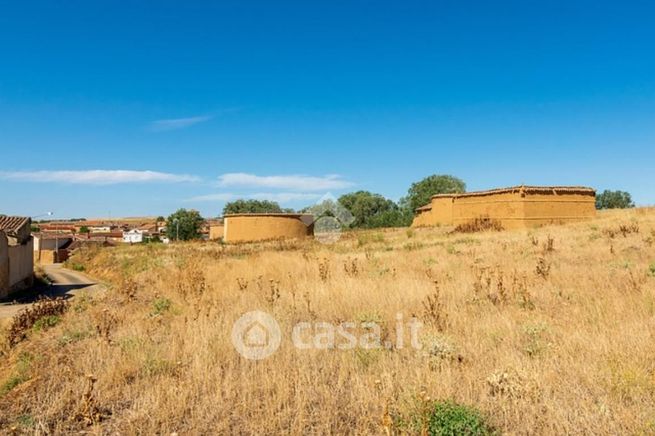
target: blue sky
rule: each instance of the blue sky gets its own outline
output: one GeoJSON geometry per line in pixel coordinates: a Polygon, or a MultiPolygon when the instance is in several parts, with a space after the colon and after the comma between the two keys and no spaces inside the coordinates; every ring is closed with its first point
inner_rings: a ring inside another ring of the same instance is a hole
{"type": "Polygon", "coordinates": [[[398,200],[411,183],[436,172],[461,176],[470,191],[519,184],[570,184],[628,190],[639,204],[655,204],[655,6],[652,2],[552,1],[547,2],[385,1],[239,1],[201,2],[0,2],[0,213],[35,215],[51,210],[59,217],[165,215],[180,207],[195,208],[208,216],[219,215],[225,200],[242,197],[275,199],[288,207],[304,207],[328,191],[335,195],[358,189],[374,191],[398,200]]]}

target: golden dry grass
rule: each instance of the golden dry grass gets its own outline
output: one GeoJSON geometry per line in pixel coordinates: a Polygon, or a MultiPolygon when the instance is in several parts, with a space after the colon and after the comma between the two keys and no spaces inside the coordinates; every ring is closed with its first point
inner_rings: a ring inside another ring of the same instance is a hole
{"type": "Polygon", "coordinates": [[[601,214],[595,221],[528,231],[451,234],[446,229],[394,230],[349,233],[336,245],[321,245],[314,242],[283,242],[229,247],[213,243],[116,248],[78,255],[75,262],[84,264],[87,272],[110,283],[110,290],[102,296],[76,297],[61,323],[29,335],[28,339],[5,351],[0,371],[0,428],[53,434],[81,430],[102,433],[141,434],[350,434],[421,433],[424,404],[435,399],[449,399],[478,408],[500,432],[514,434],[648,434],[655,431],[655,275],[655,210],[635,210],[601,214]],[[292,326],[299,321],[377,321],[390,333],[397,313],[421,318],[423,349],[361,350],[297,350],[289,341],[292,326]],[[237,354],[230,343],[230,327],[243,313],[257,308],[273,314],[283,329],[282,347],[265,361],[248,361],[237,354]]]}

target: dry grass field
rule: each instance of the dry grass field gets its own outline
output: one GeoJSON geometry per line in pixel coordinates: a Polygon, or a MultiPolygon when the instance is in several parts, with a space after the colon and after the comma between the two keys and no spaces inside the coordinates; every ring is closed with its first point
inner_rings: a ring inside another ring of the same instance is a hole
{"type": "Polygon", "coordinates": [[[4,433],[58,434],[84,430],[92,434],[425,434],[433,402],[447,400],[476,408],[496,432],[511,434],[655,434],[655,209],[602,213],[595,221],[526,231],[453,233],[447,228],[349,232],[335,245],[293,241],[234,246],[206,243],[120,247],[80,253],[70,263],[109,284],[104,294],[75,297],[63,315],[53,315],[32,327],[11,346],[5,342],[0,367],[0,427],[4,433]],[[422,320],[421,349],[406,348],[306,350],[294,348],[290,340],[292,327],[300,321],[337,323],[373,321],[381,325],[384,338],[393,341],[397,313],[422,320]],[[229,338],[233,323],[244,313],[258,308],[275,316],[284,334],[280,350],[262,361],[247,360],[236,353],[229,338]]]}

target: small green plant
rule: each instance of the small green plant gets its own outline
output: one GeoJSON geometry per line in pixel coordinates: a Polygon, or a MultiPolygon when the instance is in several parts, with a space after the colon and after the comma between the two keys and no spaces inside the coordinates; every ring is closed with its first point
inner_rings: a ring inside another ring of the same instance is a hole
{"type": "Polygon", "coordinates": [[[63,335],[59,338],[58,343],[62,346],[83,340],[91,335],[91,331],[79,330],[65,330],[63,335]]]}
{"type": "Polygon", "coordinates": [[[23,428],[33,428],[36,426],[36,422],[32,415],[28,414],[25,414],[21,415],[17,418],[16,423],[23,428]]]}
{"type": "Polygon", "coordinates": [[[655,262],[654,262],[650,264],[649,269],[649,274],[651,277],[655,277],[655,262]]]}
{"type": "Polygon", "coordinates": [[[362,233],[357,236],[358,246],[361,247],[366,245],[370,243],[382,243],[385,239],[383,233],[362,233]]]}
{"type": "Polygon", "coordinates": [[[82,272],[86,270],[85,269],[84,265],[74,262],[71,264],[71,269],[74,269],[72,270],[82,272]]]}
{"type": "Polygon", "coordinates": [[[427,424],[427,433],[432,436],[481,435],[489,435],[493,434],[492,428],[487,424],[485,419],[479,411],[469,406],[459,404],[449,401],[434,403],[427,424]]]}
{"type": "Polygon", "coordinates": [[[153,315],[160,315],[170,310],[172,306],[172,302],[168,298],[162,297],[157,297],[153,302],[153,315]]]}
{"type": "Polygon", "coordinates": [[[374,364],[379,360],[380,356],[379,350],[375,349],[365,349],[357,348],[354,352],[355,357],[357,362],[365,368],[367,368],[374,364]]]}
{"type": "Polygon", "coordinates": [[[530,357],[535,358],[542,354],[550,347],[550,343],[546,340],[548,332],[548,325],[541,323],[529,324],[523,327],[524,339],[524,346],[523,351],[530,357]]]}
{"type": "Polygon", "coordinates": [[[73,302],[72,306],[73,310],[77,313],[81,313],[86,311],[91,304],[93,300],[91,296],[85,292],[80,293],[82,294],[77,295],[73,302]]]}
{"type": "Polygon", "coordinates": [[[10,391],[30,378],[29,373],[33,359],[32,355],[28,353],[21,353],[17,362],[15,371],[0,387],[0,397],[4,396],[10,391]]]}
{"type": "Polygon", "coordinates": [[[47,315],[40,318],[36,321],[32,327],[33,332],[38,332],[42,330],[46,330],[57,325],[61,321],[61,317],[57,315],[47,315]]]}

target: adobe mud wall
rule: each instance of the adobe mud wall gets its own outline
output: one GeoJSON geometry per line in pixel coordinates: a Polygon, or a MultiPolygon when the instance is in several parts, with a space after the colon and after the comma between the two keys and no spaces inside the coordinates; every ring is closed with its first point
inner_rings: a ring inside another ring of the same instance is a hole
{"type": "Polygon", "coordinates": [[[460,225],[484,216],[500,222],[504,229],[522,228],[578,221],[594,217],[596,213],[595,204],[595,191],[589,188],[573,187],[522,187],[517,187],[450,195],[438,195],[433,197],[429,208],[420,208],[411,226],[450,225],[460,225]]]}
{"type": "Polygon", "coordinates": [[[224,234],[224,225],[213,225],[209,227],[209,239],[212,240],[218,240],[223,238],[224,234]]]}
{"type": "Polygon", "coordinates": [[[6,297],[10,293],[9,276],[9,267],[8,246],[7,239],[4,232],[0,231],[0,298],[6,297]]]}
{"type": "Polygon", "coordinates": [[[263,241],[268,240],[294,238],[303,238],[313,235],[313,225],[305,223],[311,223],[311,217],[306,216],[303,222],[303,215],[297,214],[236,214],[224,216],[224,241],[232,243],[241,242],[263,241]]]}
{"type": "Polygon", "coordinates": [[[33,258],[33,241],[31,238],[27,243],[8,247],[9,267],[9,284],[12,292],[29,287],[33,284],[34,265],[33,258]]]}

